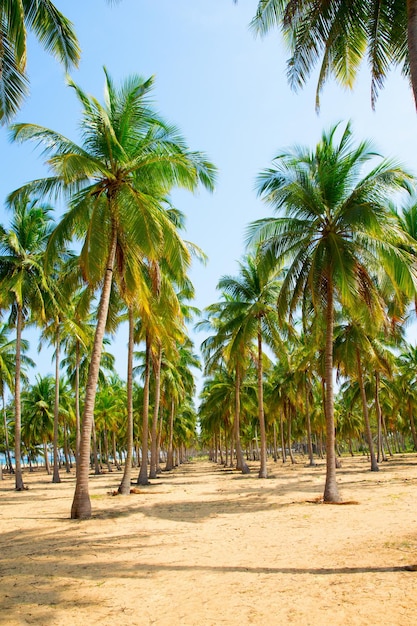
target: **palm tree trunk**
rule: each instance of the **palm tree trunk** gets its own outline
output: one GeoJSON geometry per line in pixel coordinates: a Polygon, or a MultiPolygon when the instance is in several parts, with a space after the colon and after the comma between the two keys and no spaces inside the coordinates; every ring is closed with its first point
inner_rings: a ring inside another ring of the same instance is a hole
{"type": "Polygon", "coordinates": [[[284,428],[284,408],[281,412],[280,417],[280,429],[281,439],[282,457],[282,461],[284,465],[286,462],[286,446],[284,428]]]}
{"type": "Polygon", "coordinates": [[[133,309],[130,305],[128,314],[129,318],[129,323],[127,375],[127,452],[125,461],[123,478],[117,492],[123,495],[130,495],[131,481],[132,458],[133,452],[133,362],[134,340],[134,322],[133,309]]]}
{"type": "Polygon", "coordinates": [[[156,360],[154,373],[155,377],[155,390],[154,407],[151,431],[151,454],[149,478],[157,478],[157,430],[159,411],[160,401],[161,379],[162,348],[159,344],[157,360],[156,360]]]}
{"type": "Polygon", "coordinates": [[[361,395],[364,418],[365,426],[365,432],[369,450],[371,461],[371,471],[379,471],[379,469],[376,458],[373,444],[369,418],[369,414],[365,388],[363,378],[362,363],[361,365],[360,353],[358,348],[356,348],[356,358],[357,366],[358,382],[360,390],[361,395]]]}
{"type": "Polygon", "coordinates": [[[375,370],[375,403],[377,419],[378,429],[378,447],[377,462],[383,461],[387,460],[384,449],[383,440],[383,433],[382,414],[381,407],[379,399],[380,377],[379,372],[375,370]]]}
{"type": "Polygon", "coordinates": [[[315,466],[313,451],[312,439],[311,430],[311,424],[309,406],[309,383],[308,378],[306,373],[305,387],[306,403],[306,415],[307,437],[307,442],[309,458],[309,466],[315,466]]]}
{"type": "Polygon", "coordinates": [[[260,328],[261,322],[259,319],[258,336],[258,364],[257,368],[258,390],[258,413],[260,429],[260,461],[259,478],[267,478],[267,459],[266,438],[266,434],[263,399],[263,377],[262,354],[262,336],[260,328]]]}
{"type": "Polygon", "coordinates": [[[410,425],[412,436],[414,448],[415,451],[417,451],[417,438],[416,429],[413,416],[413,409],[411,401],[410,400],[408,401],[409,417],[410,425]]]}
{"type": "Polygon", "coordinates": [[[411,80],[415,103],[417,108],[417,0],[407,0],[407,30],[408,52],[411,80]]]}
{"type": "Polygon", "coordinates": [[[244,459],[241,445],[240,434],[240,370],[238,366],[236,368],[235,395],[235,407],[234,428],[234,432],[236,452],[236,461],[237,459],[236,468],[244,474],[250,473],[250,469],[244,459]]]}
{"type": "Polygon", "coordinates": [[[23,322],[23,318],[22,307],[18,303],[17,308],[16,333],[16,356],[15,379],[15,489],[20,491],[26,488],[23,482],[21,460],[21,387],[20,383],[21,375],[21,338],[23,322]]]}
{"type": "MultiPolygon", "coordinates": [[[[174,421],[175,405],[174,398],[172,398],[171,403],[171,407],[169,419],[168,440],[167,457],[165,470],[169,471],[173,469],[173,427],[174,421]]],[[[215,435],[215,453],[214,460],[217,464],[217,450],[218,446],[217,443],[217,435],[215,435]]]]}
{"type": "Polygon", "coordinates": [[[333,346],[334,312],[334,299],[331,269],[328,274],[327,287],[326,320],[325,364],[325,401],[324,406],[326,421],[326,479],[323,500],[324,498],[324,502],[337,503],[341,500],[338,490],[336,478],[335,430],[334,411],[333,370],[333,346]]]}
{"type": "Polygon", "coordinates": [[[7,417],[5,399],[4,388],[3,386],[2,392],[2,396],[3,418],[4,427],[5,441],[5,451],[6,461],[9,473],[12,474],[14,473],[11,457],[9,443],[9,437],[7,421],[7,417]]]}
{"type": "Polygon", "coordinates": [[[150,375],[150,342],[148,333],[146,338],[145,359],[145,376],[143,396],[142,440],[142,456],[140,469],[137,481],[137,485],[145,485],[149,484],[147,468],[148,466],[148,436],[149,414],[149,397],[150,375]]]}
{"type": "Polygon", "coordinates": [[[55,388],[54,411],[53,441],[53,470],[52,483],[60,483],[61,481],[59,472],[58,451],[58,439],[59,417],[59,364],[60,354],[59,356],[60,343],[59,320],[58,321],[58,327],[56,335],[55,364],[55,388]]]}
{"type": "Polygon", "coordinates": [[[90,444],[96,394],[102,349],[110,298],[117,241],[115,228],[113,226],[112,238],[99,305],[97,323],[93,347],[89,369],[83,415],[79,454],[74,497],[71,510],[71,519],[85,519],[91,517],[91,504],[89,490],[90,444]]]}
{"type": "Polygon", "coordinates": [[[75,404],[76,426],[76,473],[79,466],[80,443],[81,437],[81,430],[80,407],[80,385],[79,380],[80,358],[80,343],[77,339],[76,346],[76,354],[75,377],[75,404]]]}

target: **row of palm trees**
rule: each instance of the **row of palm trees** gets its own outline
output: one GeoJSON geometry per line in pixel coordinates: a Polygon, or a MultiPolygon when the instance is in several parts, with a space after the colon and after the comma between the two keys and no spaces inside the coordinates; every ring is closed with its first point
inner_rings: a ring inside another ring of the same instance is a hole
{"type": "MultiPolygon", "coordinates": [[[[348,123],[343,130],[338,125],[324,133],[315,150],[299,147],[278,155],[270,167],[258,176],[258,193],[278,214],[253,222],[248,229],[248,243],[254,253],[242,263],[238,277],[225,276],[218,283],[222,299],[206,309],[206,319],[199,324],[212,333],[203,344],[206,372],[209,377],[204,388],[202,411],[208,424],[222,416],[233,423],[238,468],[247,471],[240,449],[239,430],[243,390],[256,369],[256,400],[260,441],[260,478],[267,477],[264,391],[273,389],[268,405],[270,423],[276,420],[278,406],[289,428],[294,413],[301,410],[305,418],[311,456],[310,419],[310,397],[315,387],[322,393],[321,412],[325,423],[326,475],[324,502],[340,501],[336,478],[336,465],[334,368],[345,381],[341,397],[347,398],[356,386],[361,401],[366,438],[374,471],[378,469],[369,417],[367,387],[374,378],[375,406],[382,435],[382,415],[380,397],[381,375],[392,376],[395,369],[394,358],[403,324],[415,299],[417,280],[415,225],[415,204],[403,212],[396,212],[393,201],[401,192],[412,193],[415,182],[411,175],[392,162],[379,158],[369,141],[354,145],[351,127],[348,123]],[[235,391],[234,402],[218,402],[231,375],[235,391]],[[268,363],[263,348],[265,343],[272,352],[272,363],[268,363]],[[302,329],[295,333],[297,322],[302,329]]],[[[399,377],[410,399],[409,426],[414,437],[413,412],[415,408],[413,384],[416,375],[399,377]]],[[[392,392],[390,419],[394,420],[400,409],[405,410],[398,389],[392,392]]],[[[404,354],[398,363],[410,360],[414,350],[402,344],[404,354]]],[[[353,398],[347,406],[353,412],[353,398]]]]}

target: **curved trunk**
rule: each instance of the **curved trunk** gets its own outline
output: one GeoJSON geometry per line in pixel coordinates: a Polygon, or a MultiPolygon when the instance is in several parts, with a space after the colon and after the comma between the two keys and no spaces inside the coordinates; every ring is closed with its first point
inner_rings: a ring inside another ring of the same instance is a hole
{"type": "Polygon", "coordinates": [[[129,318],[128,343],[127,381],[127,450],[122,481],[118,489],[118,492],[123,495],[130,495],[133,447],[133,362],[134,340],[134,319],[132,307],[130,305],[128,314],[129,318]]]}
{"type": "Polygon", "coordinates": [[[416,107],[417,109],[417,0],[407,0],[407,37],[409,60],[411,81],[413,92],[416,107]]]}
{"type": "Polygon", "coordinates": [[[102,350],[109,305],[112,282],[116,248],[116,232],[113,228],[112,239],[100,299],[96,329],[88,376],[84,406],[80,444],[76,477],[76,486],[71,511],[71,519],[83,519],[91,517],[91,505],[88,482],[90,463],[90,444],[96,394],[102,350]]]}
{"type": "Polygon", "coordinates": [[[60,356],[59,352],[60,346],[60,338],[59,325],[56,336],[55,365],[55,387],[54,410],[53,442],[53,470],[52,483],[60,483],[61,481],[59,472],[58,447],[59,414],[59,362],[60,356]]]}
{"type": "Polygon", "coordinates": [[[150,342],[148,334],[146,338],[145,361],[145,375],[143,397],[143,408],[142,431],[142,455],[140,469],[137,481],[137,485],[145,485],[149,484],[147,472],[148,460],[148,433],[149,411],[149,394],[150,372],[150,342]]]}
{"type": "Polygon", "coordinates": [[[15,489],[19,491],[25,489],[22,476],[21,455],[21,387],[20,383],[21,373],[21,338],[23,323],[23,315],[21,306],[17,304],[16,337],[16,356],[15,379],[15,489]]]}
{"type": "Polygon", "coordinates": [[[259,478],[267,478],[267,458],[266,435],[264,411],[263,398],[263,377],[262,354],[262,336],[260,328],[261,323],[259,319],[258,336],[258,365],[257,370],[258,392],[258,413],[260,428],[260,461],[259,478]]]}
{"type": "Polygon", "coordinates": [[[157,478],[157,429],[159,412],[160,400],[161,378],[162,346],[159,346],[158,351],[158,355],[155,366],[155,390],[154,407],[151,431],[151,450],[150,467],[149,478],[157,478]]]}
{"type": "Polygon", "coordinates": [[[362,402],[363,411],[365,426],[365,432],[369,450],[371,459],[371,471],[379,471],[379,469],[376,458],[373,444],[369,418],[369,414],[364,383],[363,378],[363,374],[361,362],[359,349],[356,347],[356,356],[357,366],[358,382],[360,390],[362,402]]]}
{"type": "Polygon", "coordinates": [[[335,428],[334,411],[333,374],[333,340],[334,318],[334,302],[333,285],[331,273],[329,271],[327,285],[326,323],[325,358],[325,399],[324,408],[326,423],[326,479],[323,500],[329,503],[336,503],[341,501],[336,480],[335,428]]]}
{"type": "Polygon", "coordinates": [[[236,456],[237,462],[236,466],[238,470],[241,470],[242,474],[246,474],[250,473],[250,469],[244,459],[241,445],[240,434],[240,371],[237,365],[236,370],[235,397],[235,406],[234,429],[234,433],[236,452],[236,456]]]}

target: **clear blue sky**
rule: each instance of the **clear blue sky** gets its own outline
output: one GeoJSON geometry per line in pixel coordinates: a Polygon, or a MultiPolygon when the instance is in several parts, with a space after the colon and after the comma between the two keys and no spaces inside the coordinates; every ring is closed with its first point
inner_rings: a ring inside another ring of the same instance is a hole
{"type": "MultiPolygon", "coordinates": [[[[248,25],[256,10],[257,0],[240,0],[236,6],[231,0],[124,0],[116,4],[95,0],[81,3],[70,0],[56,0],[55,4],[74,23],[82,48],[80,69],[72,72],[72,78],[86,91],[101,99],[104,81],[103,65],[117,83],[132,73],[156,77],[154,100],[161,113],[178,126],[192,149],[204,151],[220,170],[217,188],[213,196],[203,190],[195,195],[183,192],[173,193],[174,203],[187,215],[187,230],[184,237],[200,246],[210,258],[206,267],[197,266],[192,269],[191,276],[197,292],[196,306],[202,308],[219,299],[216,284],[223,274],[237,274],[237,262],[244,253],[244,232],[249,221],[269,215],[269,210],[255,197],[254,180],[259,171],[269,166],[273,157],[283,148],[298,144],[314,147],[324,129],[337,122],[352,121],[356,140],[372,139],[383,156],[396,158],[412,172],[417,173],[417,118],[410,88],[397,73],[389,77],[373,113],[370,103],[370,79],[365,67],[353,92],[347,92],[332,83],[326,85],[322,94],[320,115],[315,112],[315,77],[297,95],[291,91],[286,80],[286,52],[278,31],[263,39],[253,37],[248,25]]],[[[15,121],[42,124],[78,141],[79,106],[72,90],[66,86],[63,69],[30,37],[28,64],[32,93],[15,121]]],[[[12,145],[7,139],[7,129],[0,128],[2,163],[0,178],[0,196],[3,200],[1,221],[7,224],[4,199],[9,192],[29,180],[46,174],[41,155],[30,145],[12,145]]],[[[117,341],[117,368],[125,376],[125,338],[122,332],[117,341]]],[[[40,374],[53,372],[49,353],[43,350],[36,358],[40,374]]],[[[197,348],[205,337],[200,334],[193,336],[197,348]]],[[[36,350],[36,342],[31,334],[32,349],[36,350]]]]}

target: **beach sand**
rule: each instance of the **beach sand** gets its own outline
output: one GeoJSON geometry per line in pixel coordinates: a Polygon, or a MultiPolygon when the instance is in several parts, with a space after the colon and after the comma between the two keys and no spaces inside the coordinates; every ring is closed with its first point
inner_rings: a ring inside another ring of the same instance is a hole
{"type": "Polygon", "coordinates": [[[366,457],[344,458],[337,475],[344,505],[326,505],[319,502],[323,492],[325,467],[324,461],[309,469],[306,458],[299,457],[296,465],[269,462],[269,479],[257,479],[257,463],[251,463],[252,473],[247,476],[206,461],[193,461],[162,475],[130,496],[114,496],[121,479],[120,471],[90,477],[93,518],[82,521],[69,519],[75,478],[61,470],[61,484],[53,484],[43,470],[23,475],[29,490],[15,493],[13,477],[6,475],[0,486],[0,623],[10,626],[32,624],[46,626],[137,625],[230,626],[248,624],[321,626],[325,624],[349,626],[382,623],[386,625],[413,626],[417,625],[417,570],[417,522],[417,455],[399,455],[381,465],[381,472],[371,473],[366,457]]]}

